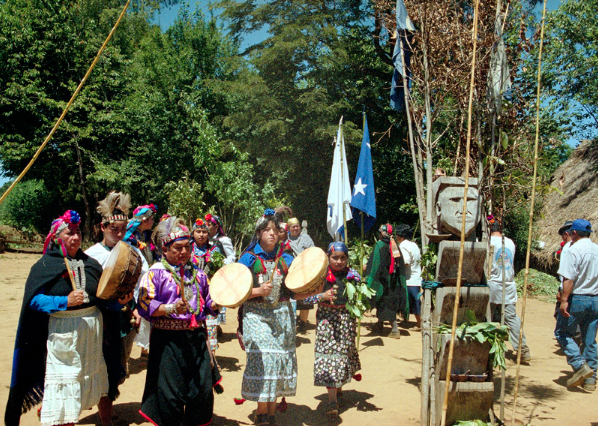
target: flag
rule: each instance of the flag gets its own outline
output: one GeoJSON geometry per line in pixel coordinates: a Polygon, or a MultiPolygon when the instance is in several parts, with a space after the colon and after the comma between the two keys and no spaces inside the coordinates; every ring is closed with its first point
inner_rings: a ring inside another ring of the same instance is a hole
{"type": "Polygon", "coordinates": [[[391,100],[390,104],[393,109],[400,111],[405,110],[403,79],[407,79],[407,83],[409,86],[410,72],[410,65],[411,51],[408,46],[411,40],[411,33],[416,30],[408,16],[405,5],[403,0],[397,0],[396,7],[396,41],[392,57],[394,68],[391,86],[391,100]],[[404,75],[402,56],[404,56],[405,62],[405,69],[406,73],[404,75]],[[403,49],[403,55],[400,54],[403,49]]]}
{"type": "Polygon", "coordinates": [[[348,222],[352,218],[350,206],[351,198],[351,192],[344,143],[344,138],[342,132],[342,117],[341,119],[335,144],[332,170],[327,201],[328,206],[327,217],[327,230],[336,242],[342,237],[344,238],[344,220],[348,222]],[[344,219],[343,217],[343,207],[345,214],[344,219]]]}
{"type": "Polygon", "coordinates": [[[354,182],[351,204],[353,214],[356,218],[356,223],[361,229],[361,216],[360,212],[364,212],[364,232],[366,232],[373,226],[376,221],[376,210],[373,172],[369,131],[367,123],[367,119],[364,112],[364,130],[358,166],[354,182]]]}
{"type": "Polygon", "coordinates": [[[488,81],[488,98],[493,107],[495,112],[499,115],[502,105],[502,98],[510,95],[511,86],[511,82],[507,57],[502,31],[502,23],[499,15],[495,22],[495,33],[497,37],[497,42],[492,51],[490,62],[490,69],[488,81]]]}

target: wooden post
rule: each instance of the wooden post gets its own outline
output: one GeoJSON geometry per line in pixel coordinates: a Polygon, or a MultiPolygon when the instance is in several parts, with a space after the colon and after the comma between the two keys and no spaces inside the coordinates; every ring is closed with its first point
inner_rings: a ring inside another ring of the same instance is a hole
{"type": "Polygon", "coordinates": [[[424,304],[422,314],[422,368],[421,391],[421,426],[428,426],[430,423],[429,413],[435,410],[435,405],[430,403],[430,396],[434,388],[434,383],[429,379],[433,361],[432,357],[431,336],[432,332],[431,321],[431,305],[432,291],[428,289],[424,289],[424,304]]]}

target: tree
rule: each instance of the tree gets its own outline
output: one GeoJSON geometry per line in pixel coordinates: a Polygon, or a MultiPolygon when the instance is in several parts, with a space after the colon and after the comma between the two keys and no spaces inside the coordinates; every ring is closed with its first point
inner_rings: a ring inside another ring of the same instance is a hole
{"type": "Polygon", "coordinates": [[[557,10],[548,13],[546,21],[546,53],[544,63],[543,85],[550,90],[550,95],[560,111],[571,114],[576,127],[580,134],[587,136],[596,133],[598,126],[598,43],[597,37],[598,25],[596,18],[598,14],[598,0],[568,0],[560,4],[557,10]],[[571,101],[576,101],[581,108],[575,108],[571,101]]]}

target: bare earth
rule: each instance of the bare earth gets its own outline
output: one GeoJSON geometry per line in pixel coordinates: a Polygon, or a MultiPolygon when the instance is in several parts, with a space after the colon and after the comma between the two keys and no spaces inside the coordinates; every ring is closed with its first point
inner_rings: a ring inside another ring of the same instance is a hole
{"type": "MultiPolygon", "coordinates": [[[[420,333],[402,329],[402,339],[398,340],[373,335],[369,328],[374,320],[369,317],[364,318],[360,352],[363,381],[354,381],[345,387],[345,403],[337,420],[329,421],[324,413],[327,397],[325,388],[313,386],[313,354],[315,310],[311,310],[309,332],[297,336],[299,372],[297,397],[288,399],[288,412],[277,415],[279,425],[324,425],[344,423],[350,425],[418,425],[420,414],[421,339],[420,333]]],[[[553,337],[553,305],[536,300],[528,300],[525,329],[533,360],[530,366],[521,366],[516,419],[518,424],[527,423],[535,425],[598,425],[598,398],[580,388],[568,389],[564,386],[571,371],[553,337]]],[[[14,341],[25,281],[31,267],[40,255],[18,254],[2,254],[0,258],[0,291],[3,296],[0,308],[3,322],[0,334],[0,405],[3,414],[9,389],[14,341]]],[[[229,310],[220,347],[216,354],[223,371],[225,393],[215,396],[215,414],[212,426],[251,425],[256,404],[248,402],[236,406],[232,398],[240,398],[242,376],[245,364],[245,354],[241,351],[234,333],[237,325],[236,310],[229,310]]],[[[121,395],[115,404],[115,411],[120,416],[119,425],[149,425],[138,413],[145,380],[145,369],[140,367],[140,350],[135,346],[131,360],[131,377],[120,387],[121,395]]],[[[515,383],[515,362],[507,359],[506,416],[510,424],[515,383]]],[[[95,409],[83,413],[80,424],[99,424],[99,418],[95,409]]],[[[34,409],[22,417],[21,425],[38,425],[37,417],[34,409]]],[[[499,413],[500,375],[496,372],[495,413],[499,413]]]]}

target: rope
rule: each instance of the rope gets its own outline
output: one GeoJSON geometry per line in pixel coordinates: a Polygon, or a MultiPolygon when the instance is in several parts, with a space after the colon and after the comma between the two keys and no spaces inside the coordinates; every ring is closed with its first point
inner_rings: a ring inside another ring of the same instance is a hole
{"type": "Polygon", "coordinates": [[[460,247],[459,256],[458,271],[456,287],[456,296],[454,302],[450,344],[447,365],[445,383],[445,389],[441,421],[441,426],[445,426],[447,412],[450,383],[450,379],[454,350],[455,338],[459,304],[464,253],[465,239],[465,227],[467,212],[467,198],[469,186],[470,150],[471,142],[472,112],[473,96],[475,84],[475,70],[478,30],[479,0],[476,0],[475,5],[473,35],[473,55],[472,59],[468,113],[468,126],[465,157],[466,161],[464,175],[465,182],[464,191],[460,247]]]}
{"type": "Polygon", "coordinates": [[[71,106],[87,80],[104,50],[117,28],[125,14],[131,0],[127,0],[127,1],[117,21],[99,50],[95,58],[67,104],[61,115],[44,141],[25,168],[0,198],[0,206],[13,189],[29,170],[37,159],[42,151],[51,139],[66,115],[71,106]]]}
{"type": "Polygon", "coordinates": [[[517,361],[515,381],[513,409],[512,414],[511,424],[514,425],[516,412],[520,372],[520,368],[522,348],[521,344],[525,321],[525,315],[529,269],[532,235],[532,229],[534,213],[535,197],[535,191],[537,176],[538,148],[539,140],[539,122],[540,104],[541,82],[541,66],[543,43],[546,8],[547,1],[544,0],[542,17],[540,41],[538,61],[537,82],[536,119],[536,128],[534,148],[534,155],[532,189],[531,201],[529,217],[528,238],[526,256],[526,261],[525,276],[523,290],[523,296],[521,320],[521,325],[519,335],[519,348],[517,356],[517,361]]]}

